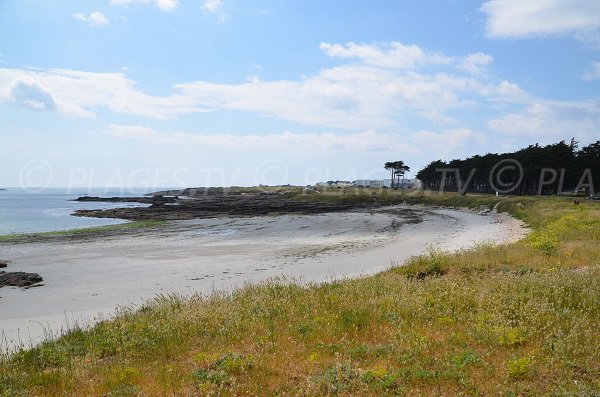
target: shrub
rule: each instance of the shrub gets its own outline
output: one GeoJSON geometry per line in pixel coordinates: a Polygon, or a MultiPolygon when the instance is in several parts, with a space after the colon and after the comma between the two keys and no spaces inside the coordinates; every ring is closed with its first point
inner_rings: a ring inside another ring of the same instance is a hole
{"type": "Polygon", "coordinates": [[[319,390],[324,394],[332,394],[336,395],[337,393],[351,389],[354,383],[358,380],[359,376],[358,372],[349,364],[337,364],[326,369],[319,375],[313,377],[313,381],[319,390]]]}
{"type": "Polygon", "coordinates": [[[547,231],[531,234],[528,240],[529,244],[532,248],[545,254],[546,255],[550,255],[555,252],[559,242],[557,237],[547,231]]]}
{"type": "Polygon", "coordinates": [[[427,250],[427,254],[411,258],[405,266],[401,266],[397,271],[403,274],[410,279],[414,279],[415,278],[419,280],[424,279],[427,277],[437,277],[446,274],[446,263],[448,259],[448,255],[430,246],[427,250]]]}
{"type": "Polygon", "coordinates": [[[526,339],[525,331],[520,328],[509,328],[507,329],[503,329],[499,330],[499,335],[498,340],[500,345],[507,346],[516,346],[521,345],[525,343],[526,339]]]}
{"type": "Polygon", "coordinates": [[[477,353],[476,353],[472,351],[467,351],[462,353],[455,356],[454,356],[453,360],[455,364],[458,368],[462,368],[468,365],[479,363],[481,361],[477,353]]]}
{"type": "Polygon", "coordinates": [[[531,374],[533,367],[532,359],[523,357],[525,358],[521,358],[513,360],[508,360],[506,366],[508,376],[512,379],[525,379],[531,374]]]}

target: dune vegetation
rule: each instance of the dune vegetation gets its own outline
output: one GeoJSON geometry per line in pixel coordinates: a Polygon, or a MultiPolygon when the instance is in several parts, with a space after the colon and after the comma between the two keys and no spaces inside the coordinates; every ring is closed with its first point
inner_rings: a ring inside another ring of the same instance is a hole
{"type": "Polygon", "coordinates": [[[495,207],[525,221],[533,231],[523,240],[507,245],[482,245],[455,253],[444,253],[433,250],[374,276],[303,286],[285,278],[243,288],[234,292],[190,297],[160,296],[139,309],[120,308],[115,317],[85,329],[75,328],[58,340],[49,340],[29,349],[25,347],[0,358],[0,396],[95,396],[290,395],[513,396],[600,396],[600,202],[583,201],[575,206],[569,198],[527,197],[460,196],[455,194],[406,195],[396,192],[349,191],[344,194],[334,191],[306,195],[305,199],[334,200],[373,200],[467,207],[495,207]]]}

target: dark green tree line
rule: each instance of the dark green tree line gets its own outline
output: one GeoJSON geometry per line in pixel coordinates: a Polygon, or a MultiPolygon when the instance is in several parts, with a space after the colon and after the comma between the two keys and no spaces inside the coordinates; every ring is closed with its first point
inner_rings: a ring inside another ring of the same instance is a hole
{"type": "Polygon", "coordinates": [[[447,162],[440,160],[433,161],[417,173],[417,178],[421,180],[424,189],[451,191],[489,193],[502,193],[518,195],[550,194],[572,193],[576,190],[585,190],[588,194],[600,188],[600,140],[579,150],[578,143],[573,139],[569,144],[564,141],[546,146],[535,145],[510,153],[477,155],[464,159],[457,159],[447,162]]]}

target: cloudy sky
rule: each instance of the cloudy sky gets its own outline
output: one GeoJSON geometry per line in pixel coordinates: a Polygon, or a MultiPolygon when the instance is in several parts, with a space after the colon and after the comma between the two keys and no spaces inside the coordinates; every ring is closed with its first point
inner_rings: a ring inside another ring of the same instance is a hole
{"type": "Polygon", "coordinates": [[[587,0],[488,0],[369,1],[167,0],[1,0],[0,5],[0,186],[136,186],[147,187],[215,185],[304,184],[322,180],[387,176],[383,162],[402,159],[415,171],[433,160],[517,149],[534,143],[547,144],[574,137],[584,145],[600,139],[600,2],[587,0]]]}

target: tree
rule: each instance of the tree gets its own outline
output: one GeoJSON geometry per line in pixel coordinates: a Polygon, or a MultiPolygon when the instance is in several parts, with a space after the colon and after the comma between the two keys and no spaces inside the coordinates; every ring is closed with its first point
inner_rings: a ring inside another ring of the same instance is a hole
{"type": "Polygon", "coordinates": [[[394,162],[386,162],[384,166],[385,169],[390,171],[391,173],[391,186],[393,189],[394,183],[394,173],[395,171],[394,162]]]}
{"type": "Polygon", "coordinates": [[[402,165],[402,166],[398,168],[397,173],[398,176],[401,176],[402,179],[401,188],[404,188],[404,177],[406,172],[410,171],[410,167],[406,165],[402,165]]]}
{"type": "Polygon", "coordinates": [[[579,143],[573,138],[569,143],[564,141],[544,146],[537,144],[509,153],[477,155],[464,159],[457,159],[446,162],[441,160],[433,161],[415,175],[421,180],[424,189],[484,193],[495,193],[499,183],[498,178],[511,189],[506,194],[521,195],[533,195],[537,194],[550,195],[578,190],[582,181],[589,186],[590,191],[600,185],[600,140],[579,150],[579,143]],[[504,160],[519,163],[520,169],[504,168],[501,173],[495,166],[504,160]]]}
{"type": "MultiPolygon", "coordinates": [[[[410,166],[405,165],[403,161],[399,160],[399,161],[390,162],[386,162],[384,166],[385,169],[391,171],[391,187],[394,188],[394,182],[402,177],[402,183],[401,188],[404,184],[404,176],[406,172],[410,171],[410,166]]],[[[398,185],[396,182],[396,186],[398,185]]]]}

